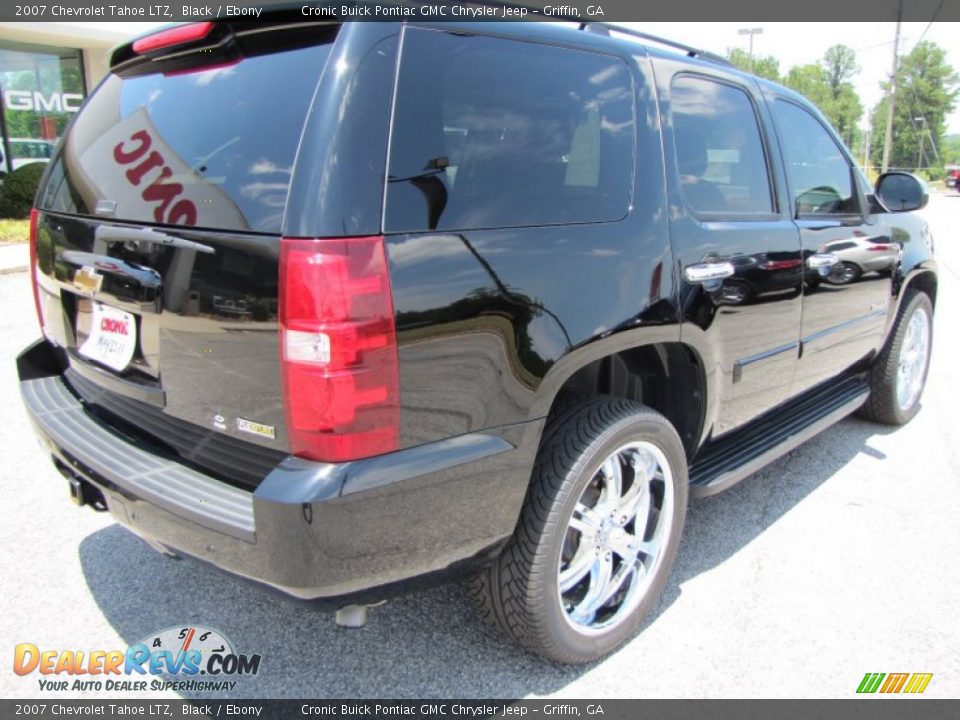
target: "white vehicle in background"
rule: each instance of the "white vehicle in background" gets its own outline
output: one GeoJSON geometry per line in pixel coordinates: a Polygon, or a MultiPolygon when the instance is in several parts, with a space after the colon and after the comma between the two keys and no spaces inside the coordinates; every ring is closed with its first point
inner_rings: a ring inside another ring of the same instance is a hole
{"type": "Polygon", "coordinates": [[[826,279],[833,284],[845,284],[856,282],[864,273],[875,272],[885,276],[891,272],[901,258],[901,246],[895,242],[886,242],[881,239],[854,237],[828,243],[821,247],[821,252],[834,254],[839,260],[826,279]]]}
{"type": "MultiPolygon", "coordinates": [[[[55,141],[37,138],[10,138],[7,144],[11,157],[11,169],[15,170],[25,165],[35,162],[49,163],[56,145],[55,141]]],[[[6,172],[6,166],[4,162],[0,170],[6,172]]]]}

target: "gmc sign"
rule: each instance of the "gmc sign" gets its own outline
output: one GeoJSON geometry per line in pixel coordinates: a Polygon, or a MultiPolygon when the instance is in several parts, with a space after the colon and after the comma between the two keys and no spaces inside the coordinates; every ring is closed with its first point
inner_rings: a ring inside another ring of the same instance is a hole
{"type": "Polygon", "coordinates": [[[17,90],[5,90],[4,95],[4,104],[8,110],[27,111],[66,112],[74,113],[78,111],[83,101],[83,95],[74,93],[53,93],[46,96],[39,91],[17,90]]]}

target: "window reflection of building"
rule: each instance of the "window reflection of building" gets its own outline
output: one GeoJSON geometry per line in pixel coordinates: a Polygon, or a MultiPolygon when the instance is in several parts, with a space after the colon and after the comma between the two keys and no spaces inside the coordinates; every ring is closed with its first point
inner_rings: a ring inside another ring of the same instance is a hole
{"type": "Polygon", "coordinates": [[[0,38],[0,132],[2,136],[0,173],[6,174],[26,164],[37,162],[48,162],[59,139],[73,115],[78,111],[87,92],[87,88],[82,51],[73,48],[22,42],[0,38]]]}

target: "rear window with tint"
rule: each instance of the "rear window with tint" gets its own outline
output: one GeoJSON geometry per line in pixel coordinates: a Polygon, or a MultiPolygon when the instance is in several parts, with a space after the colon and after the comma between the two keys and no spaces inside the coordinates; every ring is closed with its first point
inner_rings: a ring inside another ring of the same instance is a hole
{"type": "Polygon", "coordinates": [[[94,94],[75,120],[40,201],[49,210],[86,215],[100,214],[122,220],[179,226],[273,233],[280,233],[292,167],[308,108],[332,45],[326,44],[246,58],[232,64],[178,73],[159,73],[123,78],[112,74],[94,94]]]}
{"type": "Polygon", "coordinates": [[[626,216],[632,198],[635,133],[633,89],[629,67],[616,57],[502,39],[409,29],[404,40],[389,163],[385,226],[391,232],[487,228],[613,221],[626,216]]]}

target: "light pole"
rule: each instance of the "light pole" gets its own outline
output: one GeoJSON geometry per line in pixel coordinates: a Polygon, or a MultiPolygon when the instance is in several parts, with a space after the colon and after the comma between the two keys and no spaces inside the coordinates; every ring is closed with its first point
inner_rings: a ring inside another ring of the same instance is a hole
{"type": "Polygon", "coordinates": [[[919,137],[919,143],[917,169],[919,170],[923,167],[922,163],[923,159],[924,137],[927,131],[927,127],[925,117],[921,116],[913,118],[915,122],[921,122],[921,129],[919,137]]]}
{"type": "Polygon", "coordinates": [[[753,70],[753,43],[755,35],[763,33],[763,28],[759,27],[753,28],[744,28],[738,29],[738,35],[749,35],[749,52],[748,50],[749,65],[748,69],[752,74],[753,70]]]}

